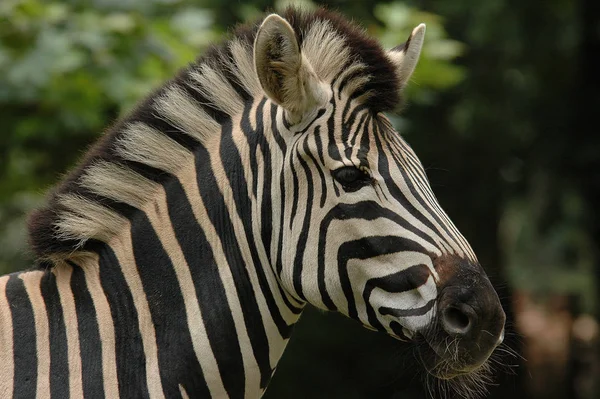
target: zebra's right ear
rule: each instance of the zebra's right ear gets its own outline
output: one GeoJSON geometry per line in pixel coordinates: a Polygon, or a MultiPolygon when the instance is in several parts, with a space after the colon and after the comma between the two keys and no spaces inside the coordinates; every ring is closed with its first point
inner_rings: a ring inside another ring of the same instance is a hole
{"type": "Polygon", "coordinates": [[[257,33],[254,45],[254,61],[256,70],[261,86],[268,97],[286,110],[291,124],[299,121],[303,115],[313,109],[319,104],[323,102],[323,93],[320,82],[308,60],[303,56],[295,33],[291,25],[284,19],[276,14],[271,14],[264,20],[257,33]]]}

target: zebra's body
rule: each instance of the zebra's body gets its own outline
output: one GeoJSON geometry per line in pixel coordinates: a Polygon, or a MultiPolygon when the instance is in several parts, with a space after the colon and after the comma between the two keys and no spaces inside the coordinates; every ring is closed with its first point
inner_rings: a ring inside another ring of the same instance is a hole
{"type": "MultiPolygon", "coordinates": [[[[249,398],[262,396],[305,303],[344,313],[368,327],[408,340],[433,325],[442,285],[456,280],[457,269],[485,291],[494,323],[481,354],[457,346],[467,357],[452,372],[464,373],[478,367],[497,343],[503,318],[495,296],[470,247],[436,203],[418,159],[381,113],[397,104],[399,90],[410,77],[420,50],[424,29],[417,27],[405,45],[385,54],[377,44],[335,14],[323,11],[307,14],[288,9],[285,20],[271,15],[259,28],[238,31],[233,39],[213,50],[154,93],[130,115],[118,122],[88,155],[81,165],[51,194],[47,206],[31,216],[31,241],[40,261],[40,269],[0,277],[0,397],[184,397],[249,398]]],[[[429,342],[436,351],[437,337],[429,342]]]]}

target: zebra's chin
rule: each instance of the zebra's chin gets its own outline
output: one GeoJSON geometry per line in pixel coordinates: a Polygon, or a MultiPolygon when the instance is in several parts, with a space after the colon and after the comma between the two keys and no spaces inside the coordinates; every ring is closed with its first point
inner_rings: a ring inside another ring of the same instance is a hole
{"type": "Polygon", "coordinates": [[[456,349],[456,345],[449,343],[443,351],[439,345],[429,343],[427,338],[422,333],[416,333],[412,339],[416,345],[415,352],[418,360],[425,370],[424,381],[430,394],[435,391],[443,397],[452,397],[452,392],[457,397],[468,399],[475,399],[484,397],[488,391],[488,386],[493,383],[491,361],[487,358],[478,364],[474,365],[466,365],[460,358],[456,349]]]}

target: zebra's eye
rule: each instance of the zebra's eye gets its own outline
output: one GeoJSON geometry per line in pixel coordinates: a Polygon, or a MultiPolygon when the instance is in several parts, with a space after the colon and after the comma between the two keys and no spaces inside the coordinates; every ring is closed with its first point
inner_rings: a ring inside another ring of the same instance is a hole
{"type": "Polygon", "coordinates": [[[335,180],[339,182],[343,186],[344,190],[351,192],[356,191],[366,185],[370,183],[371,179],[368,173],[354,166],[345,166],[332,171],[332,174],[335,180]]]}

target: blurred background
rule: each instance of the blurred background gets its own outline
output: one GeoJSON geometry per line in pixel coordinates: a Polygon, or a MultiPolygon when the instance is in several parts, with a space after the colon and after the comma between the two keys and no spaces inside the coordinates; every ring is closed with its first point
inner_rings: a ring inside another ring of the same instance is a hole
{"type": "MultiPolygon", "coordinates": [[[[404,113],[392,120],[422,160],[440,202],[470,242],[498,290],[510,319],[506,347],[496,355],[496,371],[489,398],[554,398],[595,399],[600,397],[600,353],[598,319],[600,315],[600,260],[597,244],[600,237],[600,135],[596,126],[600,106],[600,0],[468,0],[340,1],[321,2],[357,21],[389,48],[403,42],[417,23],[427,22],[427,35],[422,58],[409,88],[404,113]]],[[[31,267],[32,260],[26,247],[25,215],[42,201],[45,190],[59,179],[111,122],[216,40],[220,40],[234,24],[256,18],[267,9],[283,7],[290,2],[266,0],[237,1],[231,0],[0,0],[0,273],[31,267]]],[[[425,398],[429,393],[409,347],[381,334],[370,332],[342,317],[309,309],[303,316],[265,397],[272,398],[425,398]]],[[[296,1],[309,9],[318,2],[296,1]]]]}

